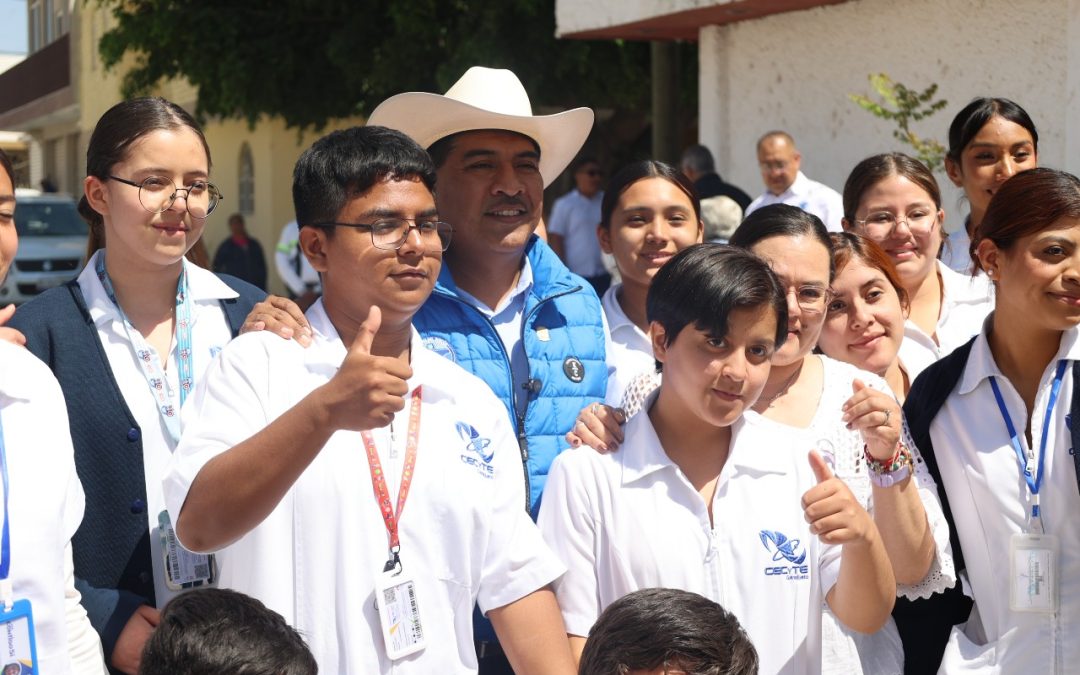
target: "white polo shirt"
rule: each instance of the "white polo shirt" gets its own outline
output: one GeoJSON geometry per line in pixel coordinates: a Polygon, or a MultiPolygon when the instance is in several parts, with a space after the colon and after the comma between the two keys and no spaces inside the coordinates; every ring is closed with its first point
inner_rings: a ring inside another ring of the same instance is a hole
{"type": "MultiPolygon", "coordinates": [[[[472,611],[475,603],[484,611],[504,606],[550,583],[563,572],[524,509],[523,467],[514,435],[500,402],[482,381],[425,347],[413,331],[410,393],[422,385],[420,440],[411,490],[400,523],[401,559],[405,572],[414,576],[428,645],[423,651],[392,662],[385,656],[378,615],[373,603],[374,585],[388,557],[388,535],[371,486],[370,472],[360,432],[337,431],[262,524],[219,553],[221,585],[254,596],[279,613],[305,636],[323,673],[468,673],[477,669],[472,633],[472,611]]],[[[233,341],[209,369],[185,410],[185,433],[164,486],[170,513],[176,517],[198,472],[209,460],[250,437],[334,376],[347,353],[320,300],[307,313],[315,338],[309,349],[267,333],[249,333],[233,341]]],[[[374,435],[392,499],[396,499],[412,395],[394,421],[397,457],[392,457],[390,430],[377,430],[374,435]]]]}
{"type": "Polygon", "coordinates": [[[822,544],[809,530],[800,501],[802,494],[817,482],[804,452],[791,450],[783,438],[747,443],[742,438],[743,419],[734,424],[731,451],[718,480],[712,505],[713,525],[704,501],[661,446],[647,411],[655,396],[627,423],[624,446],[616,453],[602,454],[584,446],[562,452],[552,465],[538,521],[546,540],[569,567],[555,587],[568,633],[586,637],[599,614],[614,601],[637,589],[666,586],[695,592],[716,601],[737,616],[757,649],[762,673],[813,674],[820,673],[821,618],[825,595],[839,575],[841,547],[822,544]]]}
{"type": "Polygon", "coordinates": [[[596,231],[601,219],[601,206],[604,194],[601,190],[591,197],[586,197],[575,188],[555,201],[547,222],[548,232],[564,238],[565,263],[571,271],[584,277],[594,277],[607,273],[602,258],[602,254],[596,231]]]}
{"type": "MultiPolygon", "coordinates": [[[[777,438],[783,438],[782,445],[803,453],[816,448],[825,455],[831,454],[834,474],[845,482],[861,505],[873,516],[873,490],[863,456],[864,441],[859,431],[846,428],[842,418],[842,405],[853,395],[852,380],[859,379],[870,387],[893,395],[883,378],[844,362],[817,355],[823,366],[823,386],[817,409],[809,425],[801,428],[780,423],[760,415],[749,416],[742,432],[743,441],[759,447],[771,447],[777,438]]],[[[895,623],[890,618],[882,629],[872,634],[863,634],[847,629],[828,611],[823,620],[822,653],[824,672],[863,673],[870,675],[890,675],[903,673],[903,649],[895,623]]],[[[952,587],[956,580],[949,538],[949,529],[939,501],[935,482],[927,470],[905,424],[903,430],[903,441],[912,452],[915,463],[914,478],[935,544],[935,558],[923,582],[913,585],[897,584],[897,595],[911,599],[924,598],[952,587]]]]}
{"type": "Polygon", "coordinates": [[[10,491],[7,499],[11,562],[9,573],[15,600],[29,599],[34,617],[39,664],[35,672],[79,675],[104,672],[100,643],[82,607],[74,583],[70,541],[82,520],[85,503],[84,493],[76,472],[65,401],[58,383],[46,365],[23,348],[0,340],[0,409],[10,491]]]}
{"type": "Polygon", "coordinates": [[[787,190],[778,196],[768,190],[753,200],[746,210],[744,218],[761,207],[779,203],[795,206],[820,218],[830,232],[842,232],[843,209],[842,198],[840,194],[828,186],[810,179],[799,171],[795,180],[787,190]]]}
{"type": "Polygon", "coordinates": [[[628,318],[616,298],[622,284],[615,284],[606,291],[601,300],[605,318],[609,327],[610,339],[607,352],[608,382],[605,403],[614,407],[622,406],[623,396],[628,385],[642,373],[656,370],[650,337],[628,318]]]}
{"type": "Polygon", "coordinates": [[[994,288],[985,275],[972,276],[954,271],[938,260],[937,269],[941,277],[943,298],[936,328],[937,343],[911,320],[905,322],[904,338],[900,347],[899,356],[912,381],[927,367],[965,343],[978,333],[986,316],[994,309],[994,288]]]}
{"type": "Polygon", "coordinates": [[[965,560],[967,578],[975,604],[972,620],[953,630],[941,672],[1018,673],[1073,673],[1080,660],[1080,576],[1076,573],[1080,554],[1080,497],[1072,454],[1069,411],[1075,385],[1070,363],[1080,359],[1080,329],[1073,328],[1063,334],[1059,350],[1042,375],[1033,410],[1029,412],[1018,393],[996,364],[986,339],[990,317],[973,346],[958,385],[929,427],[965,560]],[[1010,537],[1024,530],[1032,500],[988,379],[995,376],[1007,409],[1026,449],[1025,430],[1030,427],[1037,451],[1055,368],[1061,359],[1069,361],[1050,423],[1048,449],[1040,493],[1043,526],[1060,541],[1060,610],[1056,615],[1012,612],[1009,607],[1010,569],[1010,537]]]}
{"type": "MultiPolygon", "coordinates": [[[[160,485],[176,446],[158,410],[158,405],[150,390],[145,373],[137,361],[119,311],[109,298],[96,273],[96,260],[103,253],[100,249],[89,260],[77,279],[111,370],[127,406],[141,429],[148,521],[157,607],[161,608],[179,593],[169,589],[165,582],[164,558],[159,531],[159,516],[166,508],[160,485]]],[[[238,297],[237,293],[214,274],[185,260],[183,264],[188,274],[189,293],[192,299],[191,322],[193,355],[192,362],[194,380],[196,385],[213,359],[233,337],[219,300],[238,297]]],[[[178,391],[177,343],[174,337],[164,375],[173,391],[178,391]]]]}

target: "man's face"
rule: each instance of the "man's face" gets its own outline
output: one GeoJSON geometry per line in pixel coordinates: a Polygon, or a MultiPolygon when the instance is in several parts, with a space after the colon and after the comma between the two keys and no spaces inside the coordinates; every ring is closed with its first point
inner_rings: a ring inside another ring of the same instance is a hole
{"type": "Polygon", "coordinates": [[[794,182],[800,168],[801,156],[794,146],[782,137],[773,137],[762,143],[758,150],[758,158],[759,166],[763,180],[768,190],[772,193],[778,195],[786,191],[794,182]]]}
{"type": "Polygon", "coordinates": [[[598,164],[594,162],[589,162],[579,167],[574,175],[575,183],[577,190],[583,195],[587,197],[591,197],[597,194],[601,190],[604,175],[602,170],[598,164]]]}
{"type": "Polygon", "coordinates": [[[453,243],[448,252],[448,258],[466,264],[482,264],[491,255],[522,254],[530,236],[538,225],[542,213],[543,181],[539,171],[539,152],[531,139],[512,131],[483,131],[464,132],[454,139],[452,148],[437,174],[436,199],[440,218],[454,226],[453,243]]]}

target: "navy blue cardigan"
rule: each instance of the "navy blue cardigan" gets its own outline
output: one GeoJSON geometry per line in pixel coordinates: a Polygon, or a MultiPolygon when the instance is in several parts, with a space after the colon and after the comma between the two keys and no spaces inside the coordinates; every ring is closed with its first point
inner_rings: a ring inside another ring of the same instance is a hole
{"type": "MultiPolygon", "coordinates": [[[[85,517],[73,540],[74,571],[93,625],[101,636],[107,663],[120,633],[139,605],[155,603],[141,432],[117,385],[77,281],[72,282],[46,292],[18,309],[9,325],[26,335],[28,349],[50,367],[60,384],[66,400],[77,471],[86,495],[85,517]],[[120,597],[108,591],[107,600],[95,597],[94,589],[117,589],[120,597]]],[[[239,298],[220,301],[234,338],[254,304],[265,298],[265,292],[241,280],[223,274],[218,277],[239,294],[239,298]]]]}

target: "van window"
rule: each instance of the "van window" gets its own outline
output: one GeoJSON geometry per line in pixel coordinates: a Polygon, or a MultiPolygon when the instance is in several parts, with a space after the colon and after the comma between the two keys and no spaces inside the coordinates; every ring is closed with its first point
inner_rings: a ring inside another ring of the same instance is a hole
{"type": "Polygon", "coordinates": [[[61,200],[40,202],[20,200],[17,205],[15,213],[16,230],[19,237],[69,236],[88,234],[88,226],[78,214],[75,203],[61,200]]]}

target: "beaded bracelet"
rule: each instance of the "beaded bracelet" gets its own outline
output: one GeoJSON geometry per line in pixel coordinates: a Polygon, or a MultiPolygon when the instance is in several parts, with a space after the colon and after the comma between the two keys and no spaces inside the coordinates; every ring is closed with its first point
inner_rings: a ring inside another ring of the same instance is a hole
{"type": "Polygon", "coordinates": [[[898,442],[896,451],[892,457],[884,461],[874,458],[864,444],[864,458],[867,464],[870,478],[872,483],[880,487],[887,488],[896,484],[908,477],[911,473],[913,462],[911,452],[902,442],[898,442]]]}

